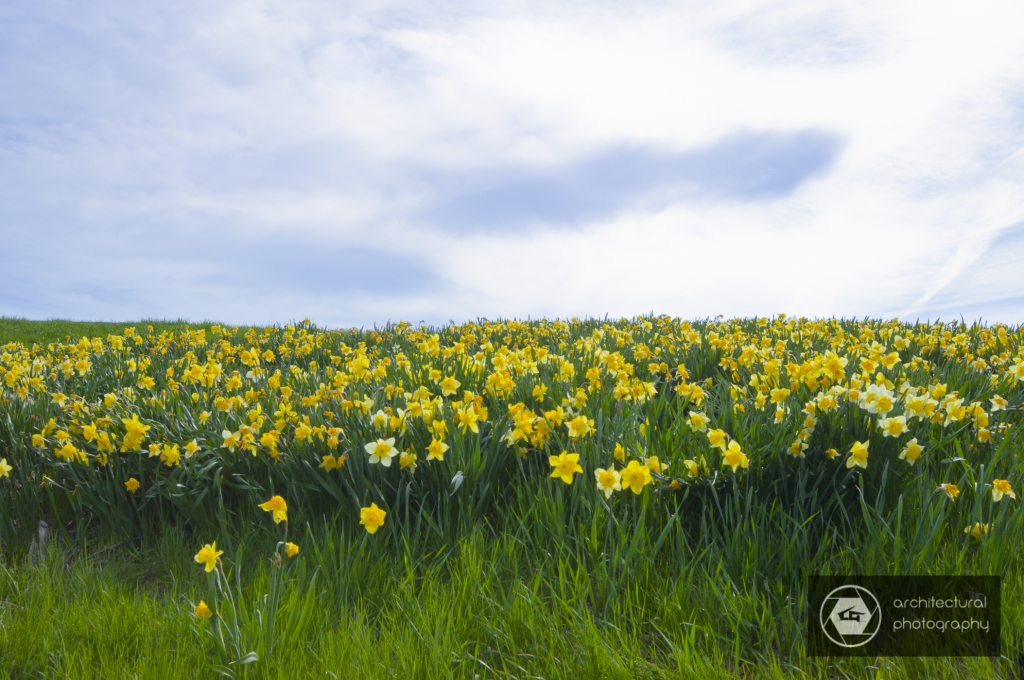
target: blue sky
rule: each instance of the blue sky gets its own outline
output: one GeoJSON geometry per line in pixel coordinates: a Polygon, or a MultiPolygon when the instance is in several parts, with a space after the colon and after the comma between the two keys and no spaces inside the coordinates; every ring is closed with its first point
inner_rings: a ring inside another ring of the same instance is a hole
{"type": "Polygon", "coordinates": [[[428,3],[334,2],[81,3],[40,1],[0,6],[0,158],[0,314],[99,320],[165,317],[244,324],[308,318],[327,326],[367,326],[400,319],[438,323],[488,317],[624,316],[652,312],[687,317],[786,314],[1024,321],[1024,43],[1024,7],[1014,2],[947,3],[865,2],[428,3]]]}

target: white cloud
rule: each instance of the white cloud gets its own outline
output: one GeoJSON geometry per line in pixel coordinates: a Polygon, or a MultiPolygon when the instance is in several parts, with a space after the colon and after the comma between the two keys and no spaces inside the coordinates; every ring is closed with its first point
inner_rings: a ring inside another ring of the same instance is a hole
{"type": "Polygon", "coordinates": [[[990,246],[1024,217],[1024,43],[1018,39],[1024,8],[1013,2],[976,3],[967,9],[934,3],[746,2],[630,6],[439,4],[415,14],[397,5],[263,2],[157,10],[113,2],[71,8],[41,3],[7,16],[4,32],[21,38],[1,51],[0,88],[13,95],[0,126],[0,234],[16,245],[17,259],[0,280],[0,313],[84,318],[168,315],[266,322],[310,315],[326,324],[369,324],[398,319],[441,321],[486,316],[679,314],[926,315],[938,303],[978,310],[999,297],[998,321],[1024,318],[1024,297],[1013,303],[1014,261],[993,259],[990,246]],[[846,141],[825,175],[810,173],[783,195],[703,198],[680,194],[667,205],[622,207],[582,224],[465,233],[428,219],[440,195],[456,195],[477,178],[551,173],[611,148],[634,145],[683,155],[739,134],[789,134],[816,129],[846,141]],[[219,261],[275,272],[258,304],[239,277],[226,276],[219,261]],[[948,288],[990,258],[985,285],[966,285],[959,297],[949,299],[948,288]],[[346,294],[346,273],[323,274],[336,260],[363,279],[359,295],[346,294]],[[149,275],[123,281],[108,274],[120,257],[149,275]],[[300,253],[320,250],[319,273],[311,274],[300,253]],[[47,252],[49,268],[35,266],[31,253],[47,252]],[[343,255],[358,252],[358,268],[343,255]]]}

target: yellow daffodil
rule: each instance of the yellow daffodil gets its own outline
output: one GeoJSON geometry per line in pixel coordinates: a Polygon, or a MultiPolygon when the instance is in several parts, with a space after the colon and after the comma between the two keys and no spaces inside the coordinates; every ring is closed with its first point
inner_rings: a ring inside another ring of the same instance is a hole
{"type": "Polygon", "coordinates": [[[976,523],[972,526],[970,525],[965,528],[964,533],[969,533],[972,538],[979,540],[983,533],[987,533],[989,528],[989,524],[976,523]]]}
{"type": "Polygon", "coordinates": [[[219,557],[224,551],[216,551],[216,542],[204,545],[196,555],[194,559],[197,563],[204,564],[207,572],[211,571],[216,567],[216,563],[219,557]]]}
{"type": "Polygon", "coordinates": [[[846,463],[846,467],[849,468],[856,466],[866,469],[868,462],[868,448],[869,442],[864,442],[856,441],[850,450],[846,463]]]}
{"type": "Polygon", "coordinates": [[[696,412],[690,412],[687,417],[686,421],[688,426],[692,431],[705,433],[707,430],[707,426],[710,420],[704,413],[696,412]]]}
{"type": "Polygon", "coordinates": [[[138,480],[134,478],[130,478],[129,480],[124,483],[126,488],[129,492],[133,493],[141,486],[138,480]]]}
{"type": "Polygon", "coordinates": [[[385,518],[387,513],[383,510],[377,507],[373,502],[370,507],[362,508],[360,512],[360,524],[363,525],[370,534],[374,534],[379,527],[383,526],[385,518]]]}
{"type": "Polygon", "coordinates": [[[913,465],[923,452],[925,448],[919,444],[916,438],[912,438],[902,450],[899,456],[899,459],[906,460],[908,464],[913,465]]]}
{"type": "Polygon", "coordinates": [[[723,456],[723,464],[731,467],[734,474],[739,467],[744,469],[748,469],[748,459],[746,455],[742,453],[740,445],[734,440],[730,442],[723,456]]]}
{"type": "Polygon", "coordinates": [[[549,463],[554,469],[550,477],[560,479],[567,484],[572,484],[574,473],[582,473],[583,469],[578,463],[579,455],[571,453],[564,452],[556,456],[549,456],[549,463]]]}
{"type": "Polygon", "coordinates": [[[620,478],[623,488],[631,490],[638,495],[641,493],[644,487],[653,481],[649,468],[641,465],[635,460],[631,460],[627,466],[620,472],[620,478]]]}
{"type": "Polygon", "coordinates": [[[212,612],[206,604],[202,599],[199,604],[194,607],[194,614],[197,618],[205,620],[212,616],[212,612]]]}
{"type": "Polygon", "coordinates": [[[394,447],[395,441],[395,437],[385,439],[378,439],[377,441],[366,444],[364,448],[369,454],[369,462],[372,464],[380,463],[383,467],[390,467],[392,459],[399,454],[398,450],[394,447]]]}
{"type": "Polygon", "coordinates": [[[283,497],[276,495],[266,502],[257,506],[266,511],[271,512],[274,523],[279,523],[282,521],[287,521],[287,505],[283,497]]]}
{"type": "Polygon", "coordinates": [[[289,558],[293,557],[299,553],[299,547],[295,544],[290,542],[286,542],[285,547],[286,553],[289,558]]]}
{"type": "Polygon", "coordinates": [[[572,420],[567,424],[569,431],[569,436],[572,438],[581,437],[586,435],[593,431],[594,425],[594,420],[581,415],[572,420]]]}
{"type": "Polygon", "coordinates": [[[443,442],[433,438],[427,449],[427,460],[435,460],[444,461],[444,454],[449,448],[449,446],[443,442]]]}
{"type": "Polygon", "coordinates": [[[1016,500],[1016,496],[1010,485],[1009,481],[1005,479],[997,479],[993,481],[992,494],[993,502],[999,502],[1005,495],[1012,499],[1016,500]]]}
{"type": "Polygon", "coordinates": [[[612,493],[616,491],[621,491],[621,476],[614,468],[606,469],[599,468],[595,470],[595,476],[598,490],[604,493],[606,499],[611,497],[612,493]]]}
{"type": "Polygon", "coordinates": [[[944,492],[950,500],[955,500],[960,493],[960,491],[956,484],[950,483],[943,483],[936,488],[935,492],[944,492]]]}

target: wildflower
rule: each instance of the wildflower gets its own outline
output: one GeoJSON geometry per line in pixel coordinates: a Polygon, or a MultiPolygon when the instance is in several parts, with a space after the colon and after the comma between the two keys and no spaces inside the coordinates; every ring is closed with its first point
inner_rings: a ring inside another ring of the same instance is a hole
{"type": "Polygon", "coordinates": [[[658,456],[652,456],[644,459],[643,464],[649,468],[653,473],[663,474],[670,464],[660,462],[658,456]]]}
{"type": "Polygon", "coordinates": [[[973,527],[969,525],[965,528],[964,533],[969,533],[972,538],[979,539],[983,533],[987,533],[989,528],[989,524],[974,523],[973,527]]]}
{"type": "Polygon", "coordinates": [[[190,459],[199,449],[199,447],[196,439],[193,439],[192,441],[185,445],[185,456],[186,460],[190,459]]]}
{"type": "Polygon", "coordinates": [[[138,480],[134,478],[130,478],[129,480],[124,483],[128,491],[134,494],[134,492],[141,486],[138,480]]]}
{"type": "Polygon", "coordinates": [[[567,424],[569,429],[569,437],[574,438],[584,436],[593,431],[594,424],[594,420],[586,418],[586,416],[580,415],[572,420],[567,424]]]}
{"type": "Polygon", "coordinates": [[[851,448],[849,457],[846,463],[846,468],[851,468],[855,466],[866,468],[868,463],[868,448],[869,442],[864,442],[856,441],[851,448]]]}
{"type": "Polygon", "coordinates": [[[597,468],[595,474],[598,490],[605,494],[606,499],[610,497],[614,491],[621,491],[621,476],[614,468],[606,469],[597,468]]]}
{"type": "Polygon", "coordinates": [[[427,449],[427,460],[437,460],[444,461],[444,453],[449,449],[448,445],[441,441],[433,438],[427,449]]]}
{"type": "Polygon", "coordinates": [[[727,435],[722,429],[714,429],[707,433],[708,438],[711,446],[719,448],[724,452],[727,448],[726,439],[727,435]]]}
{"type": "Polygon", "coordinates": [[[960,491],[956,485],[951,483],[943,483],[936,488],[935,493],[941,491],[946,493],[950,500],[955,500],[960,493],[960,491]]]}
{"type": "Polygon", "coordinates": [[[993,481],[992,496],[994,502],[1000,502],[1004,495],[1016,500],[1016,496],[1010,485],[1008,480],[1004,479],[997,479],[993,481]]]}
{"type": "Polygon", "coordinates": [[[199,604],[194,607],[194,615],[198,618],[206,620],[212,616],[212,612],[206,604],[202,599],[199,604]]]}
{"type": "Polygon", "coordinates": [[[723,466],[726,465],[730,466],[735,474],[738,467],[741,467],[746,470],[748,466],[748,459],[746,455],[742,453],[740,445],[734,440],[729,443],[728,449],[725,452],[723,458],[723,466]]]}
{"type": "Polygon", "coordinates": [[[285,549],[286,553],[289,558],[293,557],[299,553],[299,547],[295,544],[288,541],[285,545],[285,549]]]}
{"type": "Polygon", "coordinates": [[[461,383],[452,377],[446,377],[439,383],[442,390],[442,395],[447,396],[455,394],[461,385],[461,383]]]}
{"type": "Polygon", "coordinates": [[[319,467],[320,467],[328,471],[335,469],[339,467],[337,460],[333,455],[328,454],[328,455],[323,456],[322,461],[319,467]]]}
{"type": "Polygon", "coordinates": [[[275,523],[280,523],[281,520],[287,521],[287,505],[285,500],[280,495],[275,495],[266,502],[257,506],[266,511],[272,512],[272,517],[275,523]]]}
{"type": "Polygon", "coordinates": [[[0,459],[0,476],[9,478],[9,472],[14,468],[7,464],[6,458],[2,458],[4,459],[0,459]]]}
{"type": "Polygon", "coordinates": [[[464,433],[468,427],[473,433],[479,433],[479,429],[477,424],[478,416],[474,409],[466,407],[468,408],[461,408],[456,411],[456,416],[460,430],[464,433]]]}
{"type": "Polygon", "coordinates": [[[213,570],[219,557],[224,552],[216,550],[216,542],[204,545],[194,558],[197,563],[205,564],[205,569],[208,573],[213,570]]]}
{"type": "Polygon", "coordinates": [[[233,452],[238,444],[240,436],[240,433],[233,433],[226,429],[222,431],[223,443],[221,448],[227,448],[233,452]]]}
{"type": "Polygon", "coordinates": [[[161,457],[161,462],[162,462],[169,467],[180,465],[180,453],[177,444],[172,445],[166,444],[163,447],[163,451],[161,457]]]}
{"type": "Polygon", "coordinates": [[[415,472],[417,458],[416,454],[411,452],[406,452],[401,455],[399,459],[400,465],[403,469],[411,466],[411,470],[415,472]]]}
{"type": "Polygon", "coordinates": [[[45,447],[45,440],[43,436],[39,434],[32,434],[32,446],[36,448],[41,448],[45,447]]]}
{"type": "Polygon", "coordinates": [[[687,419],[687,424],[693,432],[707,432],[707,424],[711,421],[705,414],[698,412],[689,412],[687,419]]]}
{"type": "Polygon", "coordinates": [[[648,467],[640,465],[636,460],[632,460],[621,472],[620,478],[626,489],[632,490],[635,494],[639,495],[645,486],[653,481],[648,467]]]}
{"type": "Polygon", "coordinates": [[[563,452],[557,456],[549,456],[549,463],[554,469],[550,476],[552,478],[559,478],[567,484],[571,484],[573,480],[573,474],[577,472],[582,473],[583,471],[582,467],[578,464],[579,454],[563,452]]]}
{"type": "Polygon", "coordinates": [[[918,443],[917,439],[913,438],[908,442],[899,455],[899,459],[906,460],[908,464],[913,465],[923,452],[924,447],[918,443]]]}
{"type": "Polygon", "coordinates": [[[310,441],[312,437],[312,429],[306,424],[304,423],[295,428],[295,432],[294,432],[296,440],[301,441],[310,441]]]}
{"type": "Polygon", "coordinates": [[[385,467],[390,467],[392,458],[396,456],[400,452],[394,447],[395,439],[394,437],[386,439],[378,439],[377,441],[366,444],[364,448],[370,455],[369,462],[372,464],[380,463],[385,467]]]}
{"type": "Polygon", "coordinates": [[[880,429],[882,429],[884,437],[897,437],[907,431],[906,420],[905,416],[895,416],[897,417],[885,418],[880,419],[878,424],[880,429]]]}
{"type": "Polygon", "coordinates": [[[360,525],[364,525],[369,534],[374,534],[379,527],[383,526],[386,514],[386,512],[377,507],[373,502],[370,507],[362,508],[360,512],[360,525]]]}

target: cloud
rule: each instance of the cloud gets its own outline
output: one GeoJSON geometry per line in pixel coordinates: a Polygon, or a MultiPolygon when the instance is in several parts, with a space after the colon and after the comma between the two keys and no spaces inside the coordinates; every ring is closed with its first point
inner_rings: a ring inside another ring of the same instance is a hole
{"type": "Polygon", "coordinates": [[[322,324],[365,325],[396,318],[436,322],[485,316],[626,315],[651,310],[685,316],[726,314],[899,315],[979,309],[1006,319],[1023,318],[1012,232],[1024,219],[1024,46],[1018,38],[1024,7],[1008,1],[981,2],[968,14],[955,7],[875,1],[816,5],[778,0],[621,4],[446,2],[413,9],[393,2],[260,2],[158,6],[122,2],[18,4],[0,11],[0,89],[6,96],[0,119],[0,236],[10,252],[0,272],[0,313],[100,318],[177,315],[238,323],[310,316],[322,324]]]}
{"type": "Polygon", "coordinates": [[[422,213],[422,218],[445,229],[463,230],[520,229],[526,226],[572,227],[588,221],[604,221],[625,210],[658,211],[677,201],[749,201],[785,197],[806,179],[825,172],[838,156],[843,144],[840,136],[815,129],[789,133],[737,133],[700,148],[677,153],[652,147],[628,147],[611,149],[555,168],[503,168],[453,177],[445,177],[430,183],[439,187],[436,202],[422,213]]]}

